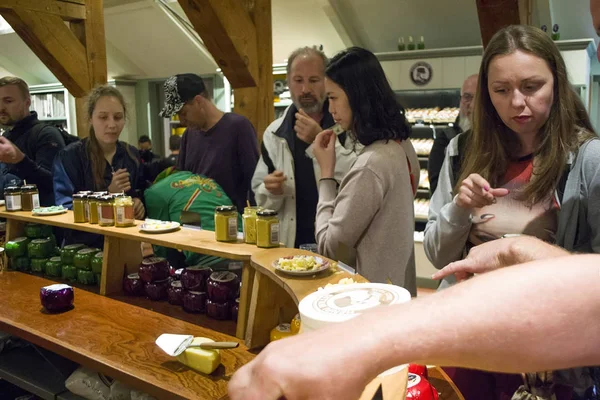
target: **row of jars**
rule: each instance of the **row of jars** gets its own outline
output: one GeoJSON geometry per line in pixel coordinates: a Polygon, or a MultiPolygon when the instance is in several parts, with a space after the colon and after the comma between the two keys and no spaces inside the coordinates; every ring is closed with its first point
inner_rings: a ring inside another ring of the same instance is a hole
{"type": "MultiPolygon", "coordinates": [[[[243,228],[243,239],[245,243],[254,244],[261,248],[268,248],[279,247],[280,243],[280,226],[278,216],[276,211],[257,207],[246,207],[242,216],[243,228]]],[[[236,206],[220,206],[215,208],[215,240],[222,242],[233,242],[237,241],[238,227],[238,214],[236,206]]]]}
{"type": "Polygon", "coordinates": [[[85,223],[87,222],[101,226],[109,226],[126,227],[135,225],[134,216],[134,205],[132,197],[121,194],[110,194],[107,192],[100,192],[82,191],[73,195],[73,214],[75,223],[85,223]]]}
{"type": "Polygon", "coordinates": [[[13,186],[7,186],[4,190],[4,194],[6,211],[32,211],[35,209],[40,207],[39,194],[38,187],[34,184],[25,184],[21,186],[11,185],[13,186]]]}

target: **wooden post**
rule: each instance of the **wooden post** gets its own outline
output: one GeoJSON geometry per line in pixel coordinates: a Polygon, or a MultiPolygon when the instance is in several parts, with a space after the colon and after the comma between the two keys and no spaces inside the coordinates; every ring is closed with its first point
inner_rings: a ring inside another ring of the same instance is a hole
{"type": "Polygon", "coordinates": [[[495,33],[499,30],[509,25],[521,23],[519,8],[519,0],[476,0],[477,9],[481,34],[483,46],[485,48],[495,33]]]}
{"type": "Polygon", "coordinates": [[[234,111],[248,118],[255,128],[260,140],[265,129],[274,117],[273,98],[272,89],[273,85],[272,70],[272,39],[271,0],[179,0],[180,5],[203,40],[206,46],[232,86],[235,98],[234,111]]]}
{"type": "Polygon", "coordinates": [[[107,67],[104,29],[103,0],[3,0],[0,4],[0,13],[22,39],[76,99],[77,119],[77,130],[79,138],[87,136],[87,116],[84,110],[82,99],[95,85],[107,83],[107,67]],[[64,23],[69,21],[69,27],[64,23]]]}

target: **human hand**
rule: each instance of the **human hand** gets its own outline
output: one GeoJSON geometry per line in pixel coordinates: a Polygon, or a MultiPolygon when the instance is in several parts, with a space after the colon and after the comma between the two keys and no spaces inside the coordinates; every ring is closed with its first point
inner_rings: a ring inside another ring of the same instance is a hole
{"type": "Polygon", "coordinates": [[[0,161],[9,164],[15,164],[23,160],[24,155],[20,149],[16,146],[9,140],[4,137],[0,136],[0,161]]]}
{"type": "Polygon", "coordinates": [[[303,110],[301,108],[295,115],[296,119],[295,123],[294,130],[299,139],[309,144],[312,144],[318,134],[322,129],[320,125],[303,110]]]}
{"type": "Polygon", "coordinates": [[[450,275],[455,275],[457,281],[465,280],[475,274],[480,274],[492,271],[501,268],[532,261],[569,255],[568,251],[531,236],[520,236],[518,237],[504,238],[484,243],[472,248],[465,259],[451,263],[439,271],[432,275],[432,279],[441,279],[450,275]]]}
{"type": "Polygon", "coordinates": [[[131,188],[131,186],[129,178],[130,174],[127,170],[123,168],[118,170],[113,173],[111,183],[108,188],[109,192],[113,193],[128,192],[131,188]]]}
{"type": "Polygon", "coordinates": [[[284,191],[283,189],[283,185],[287,178],[282,171],[276,170],[274,172],[264,177],[264,181],[265,187],[271,194],[276,195],[283,195],[284,191]]]}
{"type": "Polygon", "coordinates": [[[492,204],[496,201],[496,197],[503,197],[509,194],[509,190],[502,188],[491,188],[490,184],[482,177],[478,174],[471,174],[463,181],[459,189],[459,192],[455,199],[456,205],[462,208],[469,209],[483,208],[492,204]]]}
{"type": "Polygon", "coordinates": [[[317,136],[313,144],[313,153],[321,169],[321,178],[334,178],[335,172],[336,157],[335,152],[335,145],[337,138],[332,129],[321,131],[317,136]]]}
{"type": "Polygon", "coordinates": [[[305,333],[271,343],[252,361],[241,368],[234,374],[228,386],[230,398],[234,400],[277,400],[283,398],[287,400],[322,399],[358,399],[367,384],[375,375],[369,358],[364,358],[361,353],[365,347],[352,345],[357,352],[349,350],[342,331],[341,335],[331,333],[337,330],[326,328],[315,332],[305,333]]]}
{"type": "Polygon", "coordinates": [[[145,208],[143,204],[139,198],[135,198],[133,199],[134,205],[134,213],[135,219],[142,220],[144,219],[145,212],[145,208]]]}

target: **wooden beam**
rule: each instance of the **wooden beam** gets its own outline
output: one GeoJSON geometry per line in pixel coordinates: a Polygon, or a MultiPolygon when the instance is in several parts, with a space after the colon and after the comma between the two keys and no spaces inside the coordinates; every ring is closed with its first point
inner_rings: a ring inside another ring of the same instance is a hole
{"type": "Polygon", "coordinates": [[[261,44],[258,48],[256,61],[252,60],[258,64],[258,79],[257,86],[252,88],[234,89],[234,109],[236,113],[246,116],[251,121],[257,132],[258,143],[261,142],[264,131],[274,118],[273,93],[273,76],[272,67],[273,63],[272,50],[272,25],[271,0],[241,0],[251,17],[256,29],[257,41],[261,44]]]}
{"type": "Polygon", "coordinates": [[[85,6],[81,4],[76,4],[67,2],[51,0],[3,0],[0,4],[0,10],[7,10],[17,8],[25,9],[29,11],[34,11],[58,16],[67,21],[76,20],[81,20],[86,18],[86,13],[85,6]]]}
{"type": "Polygon", "coordinates": [[[87,60],[85,58],[85,49],[69,30],[61,18],[57,16],[18,8],[7,11],[2,11],[1,14],[21,38],[33,51],[48,68],[75,97],[84,96],[89,89],[87,60]]]}
{"type": "Polygon", "coordinates": [[[258,75],[257,50],[257,40],[256,29],[248,13],[239,0],[178,0],[181,7],[202,39],[205,45],[229,81],[233,88],[254,87],[258,85],[259,80],[258,75]]]}
{"type": "MultiPolygon", "coordinates": [[[[71,3],[83,5],[86,5],[86,0],[56,0],[56,1],[64,3],[71,3]]],[[[91,1],[95,1],[93,0],[88,0],[91,1]]]]}
{"type": "Polygon", "coordinates": [[[485,48],[495,33],[499,30],[509,25],[520,24],[519,0],[476,0],[477,9],[481,34],[483,46],[485,48]]]}

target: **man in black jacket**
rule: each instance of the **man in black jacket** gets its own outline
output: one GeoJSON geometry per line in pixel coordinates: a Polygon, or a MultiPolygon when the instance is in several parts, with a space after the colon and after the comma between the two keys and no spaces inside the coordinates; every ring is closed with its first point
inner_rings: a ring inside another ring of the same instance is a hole
{"type": "Polygon", "coordinates": [[[452,127],[436,131],[436,135],[433,146],[430,153],[428,165],[428,174],[430,186],[430,190],[431,196],[435,191],[437,185],[441,168],[445,157],[445,151],[450,141],[461,132],[465,132],[471,129],[471,123],[472,113],[474,105],[473,100],[477,89],[478,75],[476,74],[466,78],[461,89],[460,111],[459,116],[452,127]]]}
{"type": "Polygon", "coordinates": [[[44,124],[38,120],[36,112],[28,112],[31,102],[28,85],[21,79],[14,77],[2,77],[0,81],[0,125],[9,129],[0,139],[0,167],[2,175],[0,179],[1,190],[5,184],[6,178],[11,174],[28,183],[37,185],[39,192],[41,205],[46,206],[54,204],[52,169],[52,165],[55,156],[65,145],[62,135],[57,128],[44,124]]]}

